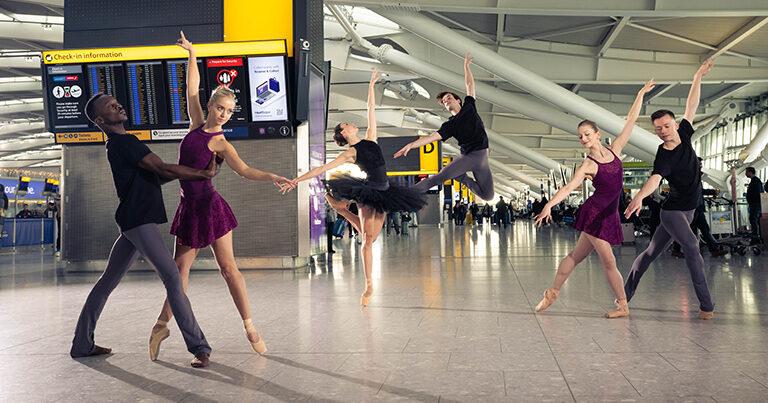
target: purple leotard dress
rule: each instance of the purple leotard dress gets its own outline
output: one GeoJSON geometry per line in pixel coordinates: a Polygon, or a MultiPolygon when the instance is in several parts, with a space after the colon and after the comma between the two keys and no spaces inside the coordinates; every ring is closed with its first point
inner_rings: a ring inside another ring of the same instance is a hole
{"type": "MultiPolygon", "coordinates": [[[[239,225],[229,205],[215,189],[211,180],[205,180],[179,180],[181,186],[180,201],[171,228],[171,234],[175,235],[179,244],[199,249],[209,246],[217,239],[225,235],[239,225]]],[[[213,153],[207,146],[212,137],[222,132],[208,133],[203,130],[202,126],[189,132],[181,142],[179,150],[179,164],[197,169],[205,169],[210,162],[213,153]]]]}
{"type": "Polygon", "coordinates": [[[615,158],[609,163],[601,163],[590,157],[598,166],[598,170],[592,181],[595,188],[594,192],[579,209],[577,218],[574,227],[578,230],[608,242],[612,245],[620,245],[623,239],[618,208],[619,201],[623,188],[623,170],[621,160],[609,149],[615,158]]]}

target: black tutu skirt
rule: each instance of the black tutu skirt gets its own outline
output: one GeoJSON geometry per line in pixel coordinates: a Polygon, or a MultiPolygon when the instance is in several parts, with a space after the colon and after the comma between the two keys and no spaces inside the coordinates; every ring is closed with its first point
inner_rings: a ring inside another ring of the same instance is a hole
{"type": "Polygon", "coordinates": [[[413,212],[419,210],[427,204],[425,195],[413,189],[389,183],[382,184],[370,182],[364,179],[356,178],[346,175],[327,181],[326,186],[329,192],[334,198],[354,201],[359,204],[371,207],[380,212],[405,211],[413,212]]]}

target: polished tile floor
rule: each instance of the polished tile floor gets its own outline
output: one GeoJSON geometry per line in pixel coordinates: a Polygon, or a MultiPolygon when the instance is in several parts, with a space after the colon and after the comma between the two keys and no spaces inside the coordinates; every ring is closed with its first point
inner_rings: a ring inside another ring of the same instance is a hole
{"type": "MultiPolygon", "coordinates": [[[[163,286],[153,273],[130,273],[109,300],[97,329],[97,342],[115,349],[111,357],[74,360],[67,355],[76,318],[96,274],[64,274],[49,253],[34,249],[0,257],[0,401],[341,401],[609,401],[767,401],[768,385],[768,256],[705,258],[709,283],[717,304],[715,321],[696,320],[697,304],[684,262],[665,254],[646,275],[631,306],[632,319],[608,320],[601,318],[613,301],[596,256],[584,261],[566,285],[559,300],[547,313],[534,315],[532,309],[554,275],[556,263],[574,245],[576,233],[568,229],[548,228],[536,230],[527,222],[519,222],[509,229],[421,228],[406,237],[384,237],[375,245],[375,294],[369,309],[357,306],[363,282],[358,253],[348,240],[336,241],[337,251],[331,263],[300,271],[251,271],[246,274],[256,324],[261,328],[271,352],[263,357],[252,354],[241,329],[241,323],[223,281],[216,272],[193,272],[189,298],[214,350],[210,368],[193,370],[175,323],[158,362],[148,361],[145,343],[163,297],[163,286]]],[[[620,268],[625,275],[641,244],[616,248],[620,268]]]]}

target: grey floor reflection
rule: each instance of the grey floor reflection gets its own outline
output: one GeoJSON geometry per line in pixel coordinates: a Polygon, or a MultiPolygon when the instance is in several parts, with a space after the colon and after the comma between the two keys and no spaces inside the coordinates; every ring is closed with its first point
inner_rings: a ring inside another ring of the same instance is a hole
{"type": "MultiPolygon", "coordinates": [[[[163,286],[153,272],[130,272],[110,298],[95,333],[98,344],[114,348],[112,356],[75,361],[67,355],[79,309],[99,273],[69,273],[47,252],[36,249],[0,257],[0,401],[104,401],[165,400],[190,402],[233,401],[572,401],[764,401],[768,393],[768,255],[713,258],[704,253],[708,281],[716,303],[716,319],[706,323],[697,319],[698,305],[684,261],[665,254],[647,272],[630,306],[630,319],[603,320],[613,300],[598,259],[593,255],[577,268],[553,306],[542,315],[532,312],[544,289],[550,285],[558,262],[573,246],[578,234],[566,228],[534,229],[530,223],[520,221],[505,230],[486,225],[481,228],[423,227],[410,231],[409,236],[384,236],[374,245],[374,296],[368,309],[357,306],[364,283],[358,245],[346,239],[335,241],[330,263],[318,258],[312,267],[294,271],[245,271],[255,321],[268,344],[270,355],[261,358],[250,350],[238,315],[223,281],[215,271],[193,272],[189,297],[201,326],[214,350],[211,367],[202,371],[189,368],[190,356],[174,323],[158,362],[148,361],[146,342],[164,296],[163,286]]],[[[616,248],[617,263],[624,276],[646,239],[636,245],[616,248]]]]}

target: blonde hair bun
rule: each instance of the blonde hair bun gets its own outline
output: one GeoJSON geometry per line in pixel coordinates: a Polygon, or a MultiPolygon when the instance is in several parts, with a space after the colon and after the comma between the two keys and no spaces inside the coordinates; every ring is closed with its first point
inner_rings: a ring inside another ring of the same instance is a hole
{"type": "Polygon", "coordinates": [[[214,102],[220,98],[225,96],[233,98],[237,103],[237,99],[235,93],[232,89],[228,87],[223,85],[219,85],[212,91],[209,102],[210,103],[214,102]]]}

